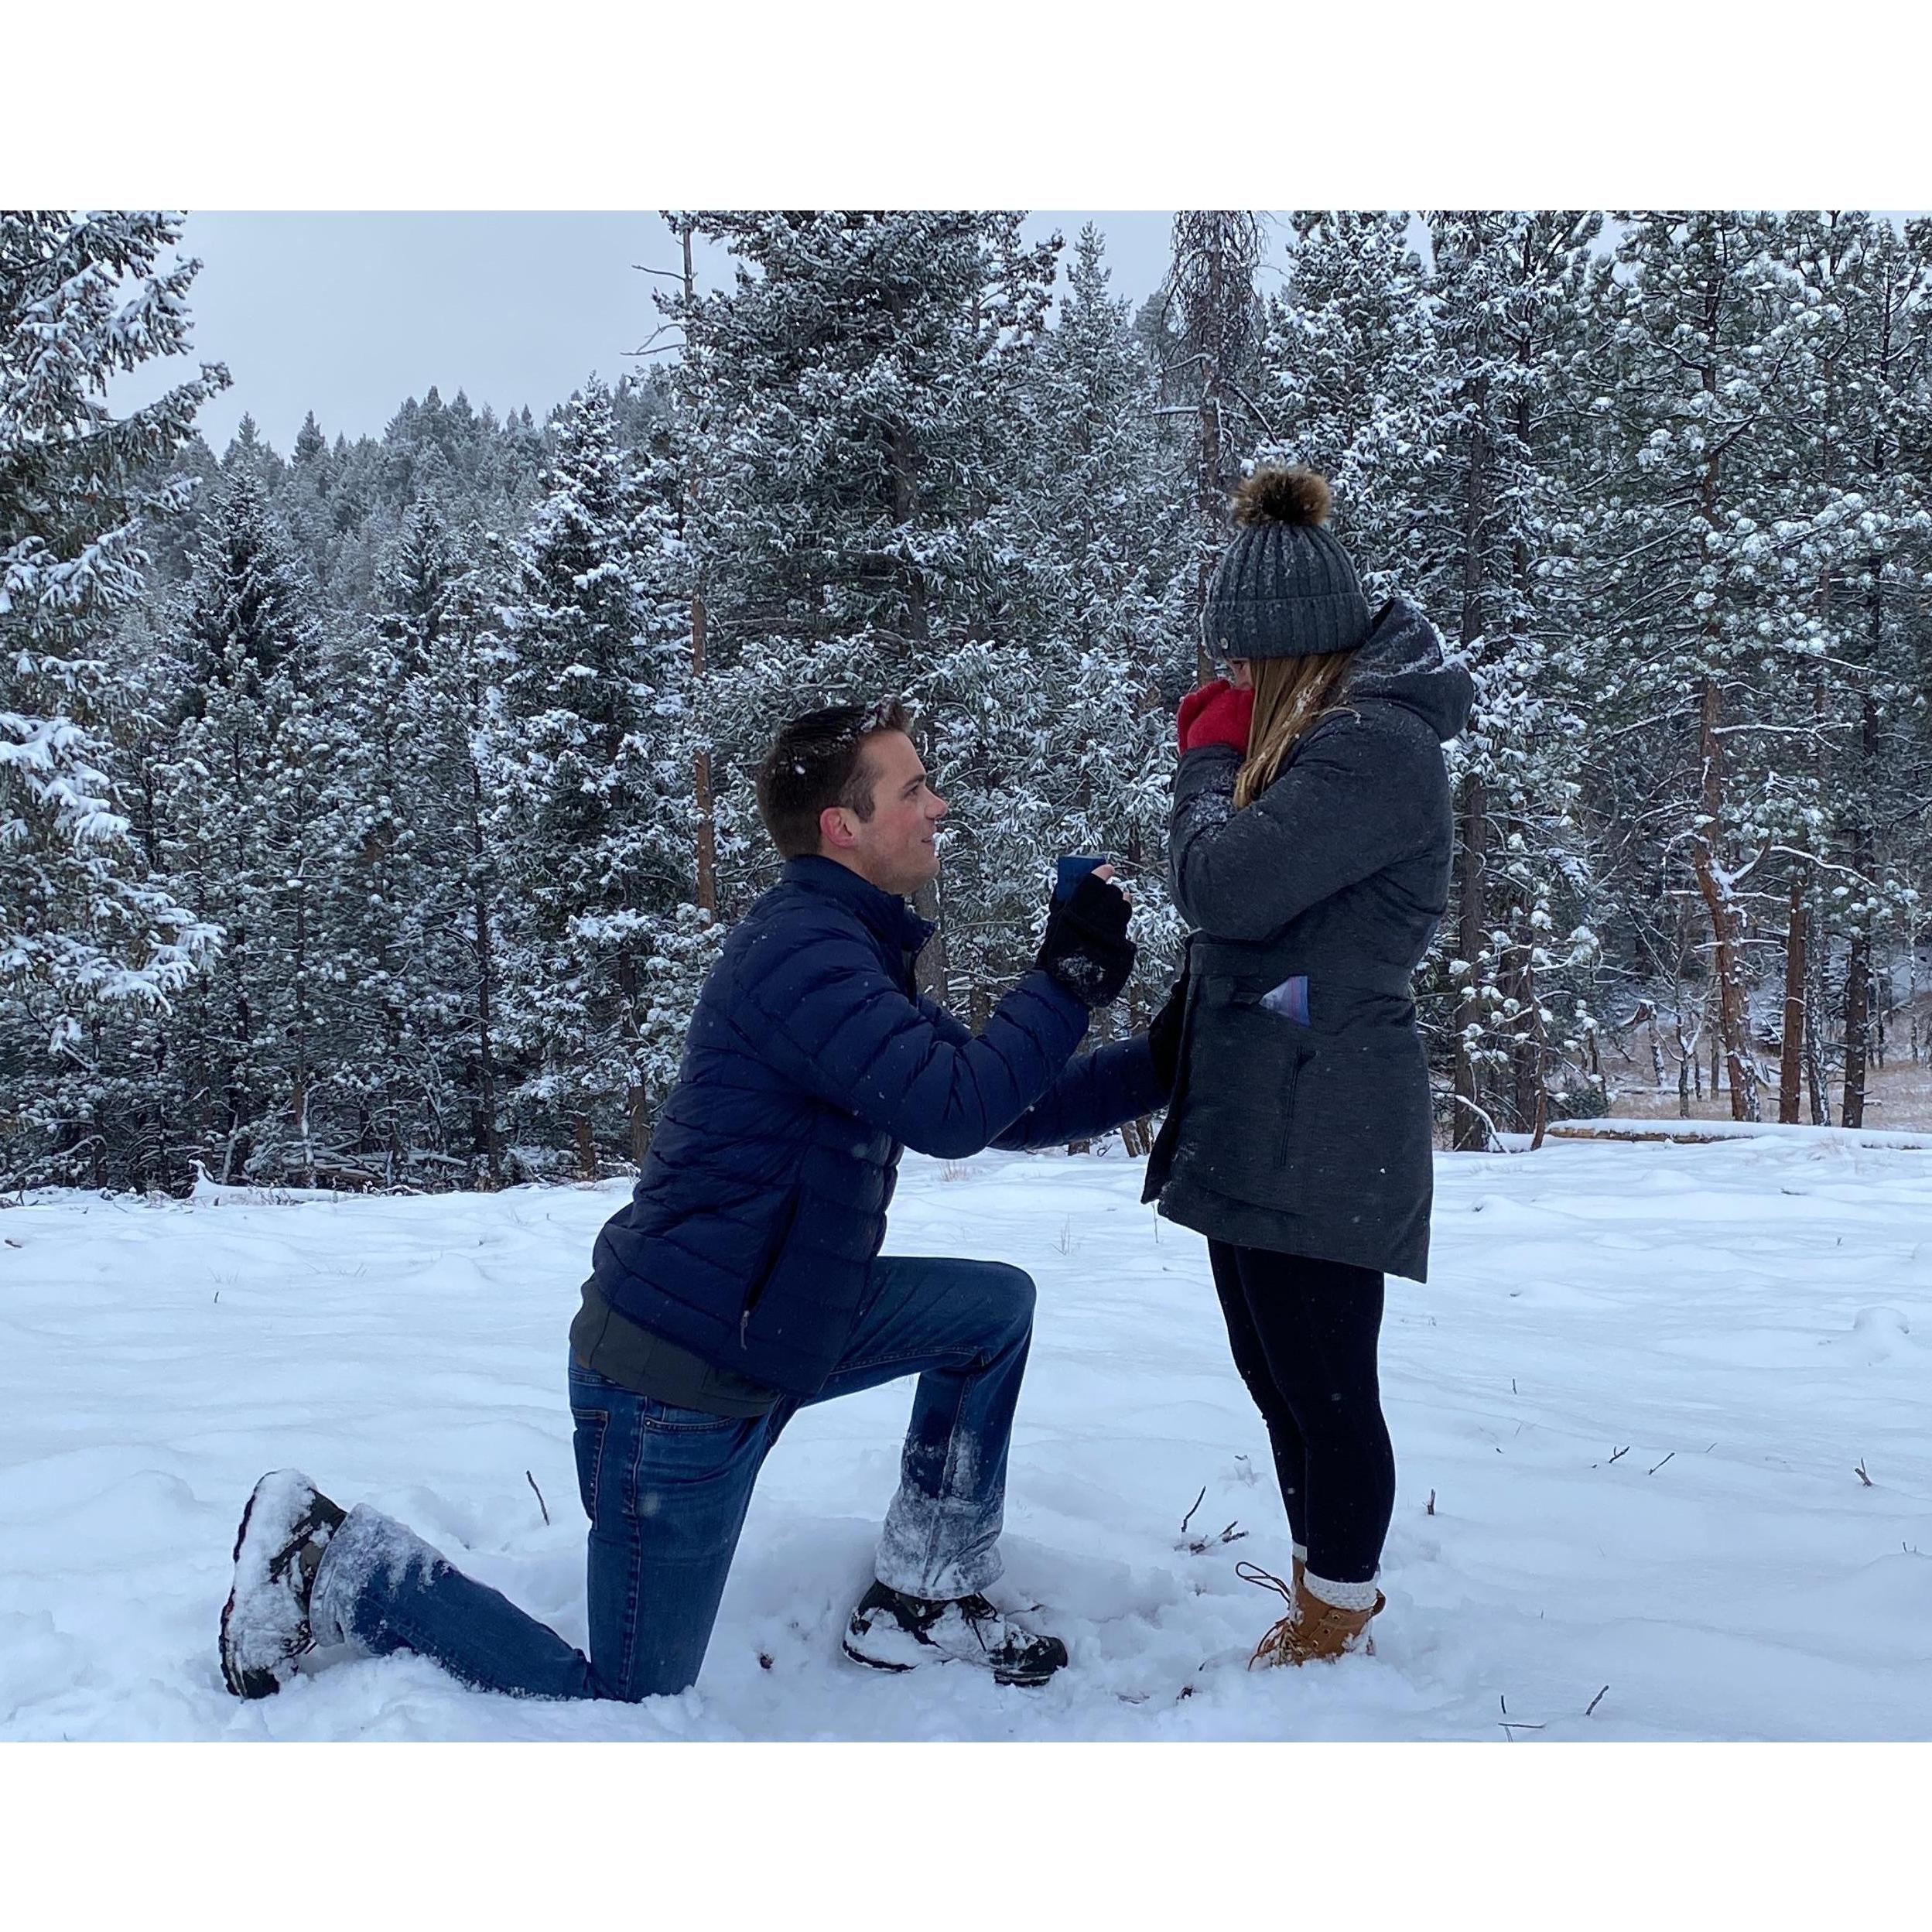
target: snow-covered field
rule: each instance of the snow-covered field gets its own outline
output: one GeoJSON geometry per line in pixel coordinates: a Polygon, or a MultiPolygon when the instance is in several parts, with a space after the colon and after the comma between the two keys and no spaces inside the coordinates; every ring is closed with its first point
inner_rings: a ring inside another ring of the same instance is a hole
{"type": "Polygon", "coordinates": [[[1200,1241],[1137,1205],[1140,1164],[1122,1158],[988,1157],[955,1168],[909,1157],[892,1224],[896,1251],[984,1255],[1024,1266],[1041,1285],[1038,1335],[1014,1448],[1005,1589],[1069,1639],[1074,1665],[1045,1691],[1004,1690],[960,1667],[881,1677],[844,1663],[836,1645],[891,1486],[909,1383],[819,1407],[795,1422],[761,1479],[703,1677],[693,1691],[638,1707],[548,1705],[465,1693],[415,1658],[331,1665],[263,1704],[238,1705],[221,1687],[213,1643],[237,1513],[262,1469],[299,1465],[340,1499],[374,1501],[581,1644],[583,1526],[573,1478],[563,1340],[594,1232],[622,1188],[523,1189],[493,1197],[262,1199],[233,1192],[152,1205],[65,1193],[0,1211],[0,1738],[891,1738],[1653,1739],[1932,1738],[1932,1154],[1862,1148],[1828,1137],[1671,1145],[1551,1144],[1534,1155],[1439,1156],[1434,1281],[1392,1284],[1384,1374],[1401,1478],[1375,1657],[1294,1672],[1242,1668],[1276,1601],[1235,1578],[1240,1558],[1286,1573],[1289,1551],[1260,1426],[1228,1363],[1200,1241]]]}

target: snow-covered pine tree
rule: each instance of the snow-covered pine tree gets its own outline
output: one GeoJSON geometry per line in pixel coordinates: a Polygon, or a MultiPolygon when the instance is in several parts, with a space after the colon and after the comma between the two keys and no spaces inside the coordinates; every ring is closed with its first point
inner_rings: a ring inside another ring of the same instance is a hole
{"type": "Polygon", "coordinates": [[[1308,464],[1328,477],[1334,494],[1333,529],[1350,552],[1372,606],[1403,588],[1426,490],[1424,475],[1441,460],[1423,417],[1438,369],[1423,265],[1411,243],[1407,211],[1297,210],[1287,289],[1268,303],[1262,400],[1269,422],[1260,453],[1272,459],[1308,464]]]}
{"type": "Polygon", "coordinates": [[[1606,289],[1611,323],[1595,374],[1605,463],[1582,519],[1585,543],[1603,567],[1598,607],[1606,652],[1599,718],[1621,747],[1603,813],[1623,839],[1623,865],[1676,869],[1695,890],[1709,929],[1715,1041],[1725,1065],[1734,1117],[1759,1119],[1762,1077],[1753,1040],[1749,952],[1763,915],[1763,865],[1781,843],[1762,802],[1795,741],[1812,726],[1788,714],[1794,641],[1804,635],[1813,598],[1786,565],[1793,452],[1787,428],[1792,393],[1807,379],[1821,310],[1780,251],[1778,217],[1733,211],[1651,211],[1625,215],[1616,279],[1606,289]]]}
{"type": "Polygon", "coordinates": [[[1025,424],[1014,493],[1002,511],[1018,573],[1011,622],[1028,641],[1011,679],[991,692],[1010,727],[1024,720],[1030,742],[1024,767],[1008,767],[999,835],[980,842],[989,870],[1005,878],[1009,904],[973,976],[990,993],[1028,963],[1023,949],[1053,857],[1069,851],[1108,853],[1134,892],[1140,959],[1118,1021],[1130,1026],[1161,1004],[1177,963],[1184,928],[1166,894],[1164,839],[1172,766],[1171,694],[1192,680],[1198,633],[1188,619],[1195,519],[1188,512],[1186,476],[1155,421],[1157,373],[1130,319],[1128,303],[1112,296],[1101,235],[1090,225],[1078,238],[1055,324],[1042,339],[1021,398],[1025,424]]]}
{"type": "MultiPolygon", "coordinates": [[[[960,934],[1004,911],[977,897],[969,842],[990,822],[977,807],[1024,748],[984,699],[990,665],[1003,685],[1024,655],[1006,617],[1016,573],[996,511],[1012,487],[1020,388],[1050,303],[1056,244],[1028,245],[1012,213],[818,211],[672,214],[737,258],[731,288],[665,298],[703,384],[701,409],[687,409],[685,430],[705,491],[687,510],[687,538],[709,569],[707,710],[718,751],[720,890],[727,905],[740,903],[770,870],[762,842],[728,835],[727,802],[749,796],[751,769],[783,719],[817,705],[898,695],[914,700],[957,828],[939,891],[921,895],[922,911],[946,910],[946,931],[960,934]]],[[[922,956],[928,986],[946,984],[944,942],[922,956]]]]}
{"type": "MultiPolygon", "coordinates": [[[[1241,475],[1243,454],[1275,435],[1272,415],[1260,395],[1263,309],[1255,283],[1262,256],[1261,217],[1250,210],[1181,210],[1172,223],[1170,268],[1148,328],[1161,350],[1161,414],[1181,433],[1187,450],[1193,513],[1191,614],[1197,630],[1208,585],[1226,542],[1229,495],[1241,475]]],[[[1197,641],[1196,680],[1212,674],[1205,647],[1197,641]]]]}
{"type": "Polygon", "coordinates": [[[1800,687],[1816,725],[1812,759],[1783,775],[1780,860],[1790,884],[1780,1118],[1796,1120],[1811,1006],[1805,987],[1837,944],[1843,946],[1841,1122],[1862,1126],[1878,992],[1887,976],[1886,941],[1910,926],[1919,895],[1910,881],[1917,853],[1899,833],[1913,825],[1924,792],[1926,696],[1917,669],[1915,621],[1932,551],[1932,395],[1927,392],[1928,320],[1932,320],[1932,223],[1914,223],[1903,234],[1889,218],[1852,210],[1793,214],[1782,225],[1780,253],[1816,299],[1821,313],[1807,381],[1794,386],[1789,415],[1794,495],[1781,534],[1791,567],[1815,598],[1810,623],[1776,669],[1800,687]]]}
{"type": "Polygon", "coordinates": [[[417,1021],[437,1086],[436,1146],[443,1156],[461,1158],[466,1177],[492,1187],[504,1179],[506,1065],[498,1014],[502,1001],[503,839],[485,772],[492,759],[486,729],[496,702],[496,683],[510,661],[497,633],[497,609],[509,560],[483,532],[450,531],[432,504],[412,511],[388,576],[385,631],[409,667],[402,698],[412,784],[409,809],[424,830],[421,891],[405,922],[405,942],[420,964],[417,1021]],[[456,1119],[443,1119],[444,1095],[456,1119]]]}
{"type": "Polygon", "coordinates": [[[434,500],[414,504],[378,566],[376,611],[363,624],[339,628],[328,672],[334,751],[327,830],[327,932],[333,973],[354,993],[332,1045],[332,1084],[344,1114],[344,1163],[394,1183],[439,1160],[466,1160],[445,1145],[453,1093],[443,1054],[457,962],[429,941],[441,898],[462,873],[453,858],[460,802],[443,792],[442,714],[424,698],[463,586],[465,559],[434,500]]]}
{"type": "Polygon", "coordinates": [[[104,1017],[116,1010],[161,1010],[206,960],[218,936],[211,925],[153,877],[144,854],[130,842],[111,735],[116,706],[100,649],[107,630],[141,595],[147,527],[183,509],[187,492],[165,474],[203,402],[227,383],[225,370],[210,364],[145,406],[117,415],[107,395],[115,376],[188,348],[187,290],[199,264],[159,265],[180,236],[179,217],[154,213],[82,214],[0,212],[0,1116],[6,1118],[6,1171],[122,1178],[105,1159],[94,1080],[104,1017]]]}
{"type": "Polygon", "coordinates": [[[678,725],[689,659],[685,610],[666,595],[659,560],[671,537],[667,508],[649,500],[621,446],[609,389],[593,378],[563,413],[545,494],[519,542],[499,620],[508,662],[487,734],[494,833],[508,867],[503,1024],[533,1064],[519,1096],[529,1109],[569,1128],[584,1174],[597,1171],[599,1144],[616,1140],[633,1161],[642,1158],[655,1113],[674,1079],[682,1031],[715,929],[692,905],[686,744],[678,725]]]}
{"type": "Polygon", "coordinates": [[[1590,968],[1594,960],[1588,853],[1578,816],[1592,665],[1580,644],[1561,560],[1578,396],[1574,371],[1592,312],[1590,286],[1609,267],[1593,255],[1602,217],[1584,211],[1442,211],[1428,216],[1431,259],[1425,310],[1432,374],[1417,391],[1414,437],[1432,458],[1419,472],[1404,561],[1411,590],[1472,670],[1479,692],[1469,728],[1451,753],[1457,787],[1457,867],[1446,991],[1454,1000],[1454,1145],[1482,1147],[1497,1124],[1540,1134],[1547,1112],[1547,1082],[1556,1063],[1586,1064],[1590,968]]]}
{"type": "Polygon", "coordinates": [[[180,890],[221,921],[227,939],[217,966],[183,997],[176,1038],[194,1100],[186,1133],[217,1178],[311,1180],[316,1167],[314,1090],[333,1014],[325,935],[318,929],[315,910],[328,858],[324,833],[332,748],[316,675],[319,630],[313,583],[264,491],[255,465],[244,461],[225,475],[210,505],[180,619],[187,676],[171,766],[176,783],[166,804],[169,869],[180,890]]]}

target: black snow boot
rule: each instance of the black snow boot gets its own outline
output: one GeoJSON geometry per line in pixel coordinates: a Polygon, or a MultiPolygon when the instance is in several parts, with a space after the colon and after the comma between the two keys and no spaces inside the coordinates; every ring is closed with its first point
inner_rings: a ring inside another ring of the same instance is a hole
{"type": "Polygon", "coordinates": [[[234,1578],[221,1619],[219,1646],[223,1676],[229,1690],[238,1698],[254,1699],[274,1694],[293,1674],[296,1658],[315,1646],[309,1622],[309,1601],[316,1574],[330,1540],[346,1513],[297,1471],[278,1471],[263,1476],[252,1492],[241,1521],[234,1552],[234,1578]]]}
{"type": "Polygon", "coordinates": [[[989,1670],[998,1684],[1040,1686],[1069,1661],[1066,1648],[1060,1638],[1031,1631],[978,1593],[954,1599],[929,1600],[907,1596],[876,1581],[852,1613],[842,1645],[845,1654],[856,1662],[884,1670],[904,1671],[931,1662],[959,1661],[989,1670]]]}

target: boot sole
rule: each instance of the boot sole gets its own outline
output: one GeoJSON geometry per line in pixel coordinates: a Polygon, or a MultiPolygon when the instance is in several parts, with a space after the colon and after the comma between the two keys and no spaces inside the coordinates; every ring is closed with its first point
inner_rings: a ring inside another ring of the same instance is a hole
{"type": "MultiPolygon", "coordinates": [[[[235,1588],[233,1583],[221,1616],[218,1643],[221,1664],[225,1686],[237,1698],[258,1699],[278,1692],[281,1685],[270,1674],[241,1670],[233,1657],[229,1640],[231,1623],[236,1605],[235,1588]]],[[[257,1498],[258,1492],[251,1492],[240,1520],[231,1561],[238,1564],[257,1498]]]]}
{"type": "MultiPolygon", "coordinates": [[[[230,1642],[231,1622],[236,1607],[236,1587],[233,1582],[219,1622],[218,1650],[224,1684],[234,1696],[246,1700],[258,1700],[278,1694],[284,1680],[269,1670],[243,1668],[235,1659],[230,1642]]],[[[239,1523],[231,1561],[238,1566],[265,1476],[251,1493],[239,1523]]]]}
{"type": "MultiPolygon", "coordinates": [[[[890,1674],[904,1674],[922,1667],[920,1664],[891,1662],[870,1657],[853,1648],[848,1638],[841,1641],[842,1653],[853,1662],[866,1668],[890,1674]]],[[[1045,1685],[1056,1672],[1021,1674],[993,1667],[990,1673],[996,1684],[1018,1688],[1036,1688],[1045,1685]]],[[[966,1660],[949,1656],[935,1648],[927,1661],[935,1664],[958,1664],[966,1660]]]]}

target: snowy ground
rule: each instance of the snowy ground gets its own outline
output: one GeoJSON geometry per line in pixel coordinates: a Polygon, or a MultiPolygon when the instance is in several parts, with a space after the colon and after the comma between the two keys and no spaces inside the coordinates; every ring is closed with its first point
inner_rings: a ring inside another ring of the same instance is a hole
{"type": "Polygon", "coordinates": [[[0,1737],[1444,1739],[1923,1739],[1932,1736],[1932,1154],[1786,1139],[1695,1147],[1551,1144],[1534,1155],[1439,1156],[1434,1281],[1393,1284],[1383,1360],[1401,1480],[1375,1660],[1250,1674],[1241,1666],[1275,1601],[1234,1576],[1241,1558],[1285,1573],[1289,1551],[1260,1425],[1227,1362],[1200,1242],[1139,1207],[1137,1162],[992,1155],[958,1168],[909,1158],[892,1225],[895,1250],[973,1253],[1018,1263],[1041,1284],[1039,1328],[1014,1450],[1006,1587],[1069,1640],[1074,1666],[1043,1691],[1004,1691],[960,1668],[878,1677],[844,1663],[835,1645],[891,1486],[909,1383],[818,1408],[795,1421],[761,1480],[700,1684],[639,1708],[544,1705],[464,1693],[414,1658],[334,1665],[262,1705],[238,1705],[221,1688],[213,1643],[238,1510],[263,1468],[300,1465],[340,1499],[374,1501],[581,1644],[583,1544],[563,1394],[563,1335],[595,1228],[622,1197],[617,1186],[426,1199],[111,1202],[80,1193],[32,1197],[0,1218],[0,1737]]]}

